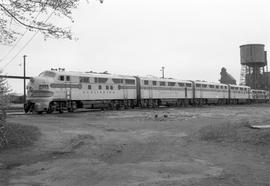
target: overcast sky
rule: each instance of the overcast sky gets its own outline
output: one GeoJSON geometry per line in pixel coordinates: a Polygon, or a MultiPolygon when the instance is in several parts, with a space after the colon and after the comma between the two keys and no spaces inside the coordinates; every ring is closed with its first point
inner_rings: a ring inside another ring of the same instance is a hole
{"type": "MultiPolygon", "coordinates": [[[[39,33],[30,43],[4,70],[4,74],[13,75],[23,75],[23,67],[18,65],[23,61],[22,55],[27,55],[27,76],[36,76],[41,72],[48,69],[61,67],[69,71],[87,71],[91,70],[99,72],[107,71],[114,74],[143,75],[161,76],[161,67],[165,65],[165,76],[187,80],[205,80],[217,83],[220,78],[220,70],[223,66],[235,77],[238,84],[240,73],[240,51],[239,46],[243,44],[256,43],[265,44],[265,49],[269,51],[270,45],[270,0],[172,0],[168,1],[162,0],[105,0],[102,5],[93,0],[86,1],[82,0],[80,7],[74,11],[75,23],[71,25],[73,31],[79,41],[61,40],[50,39],[44,42],[43,36],[39,33]]],[[[0,68],[10,61],[34,33],[30,32],[26,34],[14,50],[0,64],[0,68]]],[[[15,92],[23,92],[23,82],[19,80],[7,80],[15,92]]],[[[0,58],[4,57],[11,47],[0,46],[0,58]]]]}

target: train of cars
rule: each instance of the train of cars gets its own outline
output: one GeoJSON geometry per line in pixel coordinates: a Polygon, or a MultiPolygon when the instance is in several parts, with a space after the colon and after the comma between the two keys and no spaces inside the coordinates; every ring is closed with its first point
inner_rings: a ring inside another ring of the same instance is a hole
{"type": "Polygon", "coordinates": [[[146,107],[173,106],[198,105],[209,104],[234,104],[260,102],[268,102],[269,98],[269,92],[264,90],[252,90],[247,86],[243,86],[215,83],[200,81],[178,80],[169,78],[145,77],[134,76],[114,75],[106,73],[90,73],[58,71],[51,70],[42,72],[38,77],[32,77],[27,86],[27,102],[24,106],[25,112],[35,112],[40,113],[44,112],[51,113],[55,111],[62,112],[66,110],[71,112],[78,108],[85,108],[118,109],[123,108],[146,107]]]}

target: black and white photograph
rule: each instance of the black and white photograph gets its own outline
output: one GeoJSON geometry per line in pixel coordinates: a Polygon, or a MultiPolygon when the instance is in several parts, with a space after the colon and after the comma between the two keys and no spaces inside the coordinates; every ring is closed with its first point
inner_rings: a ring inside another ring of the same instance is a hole
{"type": "Polygon", "coordinates": [[[270,186],[270,71],[267,66],[270,56],[270,0],[264,0],[69,0],[0,0],[0,186],[270,186]]]}

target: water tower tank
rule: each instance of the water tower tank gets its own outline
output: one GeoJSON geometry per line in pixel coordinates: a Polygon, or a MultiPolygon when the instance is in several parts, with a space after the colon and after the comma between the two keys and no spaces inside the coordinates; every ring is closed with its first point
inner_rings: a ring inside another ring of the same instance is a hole
{"type": "Polygon", "coordinates": [[[262,44],[246,44],[248,45],[244,45],[240,46],[241,61],[241,65],[244,65],[252,67],[257,66],[263,66],[267,65],[266,62],[265,58],[265,54],[264,45],[262,44]]]}

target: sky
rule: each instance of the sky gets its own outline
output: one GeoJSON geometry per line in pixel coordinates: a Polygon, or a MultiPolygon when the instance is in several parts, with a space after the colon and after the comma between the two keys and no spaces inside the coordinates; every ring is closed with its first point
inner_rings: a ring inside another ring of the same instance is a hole
{"type": "MultiPolygon", "coordinates": [[[[27,54],[26,65],[26,76],[36,76],[43,71],[53,68],[64,68],[68,71],[91,71],[102,72],[107,71],[113,74],[134,75],[147,76],[145,75],[161,76],[161,67],[165,66],[165,77],[187,80],[204,80],[212,82],[219,82],[221,68],[225,67],[230,74],[239,82],[240,76],[240,45],[258,43],[265,44],[265,48],[270,54],[270,0],[172,0],[168,1],[162,0],[106,0],[101,4],[94,0],[81,1],[79,8],[73,11],[73,15],[75,22],[71,24],[58,18],[51,18],[49,21],[71,27],[74,35],[78,40],[65,40],[49,39],[45,40],[39,32],[19,54],[17,54],[35,33],[28,31],[7,57],[6,55],[13,46],[0,46],[0,69],[7,75],[23,75],[22,56],[27,54]]],[[[23,93],[23,80],[9,80],[8,82],[14,92],[23,93]]]]}

